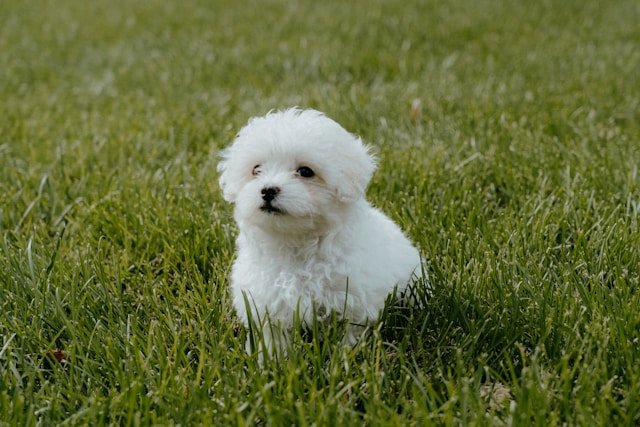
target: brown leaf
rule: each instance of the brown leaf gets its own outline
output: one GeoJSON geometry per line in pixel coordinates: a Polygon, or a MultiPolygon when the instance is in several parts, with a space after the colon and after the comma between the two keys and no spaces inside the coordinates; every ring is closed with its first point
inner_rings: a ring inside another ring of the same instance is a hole
{"type": "Polygon", "coordinates": [[[61,364],[65,364],[67,363],[69,359],[69,355],[66,351],[59,349],[48,350],[47,355],[49,358],[54,360],[61,364]]]}
{"type": "Polygon", "coordinates": [[[412,123],[415,124],[422,118],[422,103],[420,99],[416,98],[412,101],[409,114],[409,118],[412,123]]]}
{"type": "Polygon", "coordinates": [[[480,388],[480,396],[485,399],[488,399],[489,405],[490,408],[495,410],[501,407],[506,403],[513,399],[509,388],[505,386],[500,382],[493,383],[487,383],[483,384],[480,388]]]}

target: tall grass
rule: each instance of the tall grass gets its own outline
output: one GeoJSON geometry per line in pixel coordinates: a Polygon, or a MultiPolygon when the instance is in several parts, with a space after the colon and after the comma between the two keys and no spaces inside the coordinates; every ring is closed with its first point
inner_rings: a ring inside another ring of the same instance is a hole
{"type": "Polygon", "coordinates": [[[0,2],[0,424],[367,425],[433,424],[636,425],[640,422],[640,232],[638,228],[640,140],[640,7],[636,1],[417,1],[321,2],[131,1],[93,2],[0,2]],[[250,116],[292,105],[321,109],[374,146],[381,162],[367,196],[405,229],[427,259],[434,292],[424,307],[402,307],[390,300],[381,323],[353,348],[340,347],[340,322],[317,328],[312,335],[294,334],[288,358],[262,364],[244,352],[246,332],[233,312],[228,293],[228,275],[234,252],[235,225],[217,187],[216,155],[250,116]]]}

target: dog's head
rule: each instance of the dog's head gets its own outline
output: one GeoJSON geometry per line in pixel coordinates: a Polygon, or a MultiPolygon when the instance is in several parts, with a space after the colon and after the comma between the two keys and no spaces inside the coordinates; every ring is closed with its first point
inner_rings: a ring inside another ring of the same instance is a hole
{"type": "Polygon", "coordinates": [[[231,146],[222,151],[218,170],[221,174],[219,180],[225,200],[235,204],[235,216],[241,227],[244,223],[256,225],[266,230],[308,232],[325,226],[349,205],[364,197],[365,190],[375,168],[375,161],[364,144],[334,121],[317,111],[293,108],[283,111],[271,112],[265,116],[251,119],[247,125],[241,129],[231,146]]]}

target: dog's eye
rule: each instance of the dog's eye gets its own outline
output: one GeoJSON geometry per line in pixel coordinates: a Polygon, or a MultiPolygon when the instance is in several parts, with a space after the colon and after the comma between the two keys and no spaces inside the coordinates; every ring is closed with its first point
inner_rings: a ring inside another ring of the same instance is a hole
{"type": "Polygon", "coordinates": [[[301,166],[303,167],[298,168],[296,172],[302,177],[306,178],[310,178],[314,176],[315,175],[314,171],[310,168],[305,166],[301,166]]]}
{"type": "Polygon", "coordinates": [[[256,167],[255,165],[252,171],[252,175],[255,176],[259,175],[260,171],[260,165],[256,165],[256,167]]]}

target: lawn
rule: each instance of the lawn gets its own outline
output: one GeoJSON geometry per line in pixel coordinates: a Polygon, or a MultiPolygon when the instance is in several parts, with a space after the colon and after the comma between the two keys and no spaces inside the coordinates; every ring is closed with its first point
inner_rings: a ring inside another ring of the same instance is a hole
{"type": "Polygon", "coordinates": [[[443,1],[145,1],[8,1],[0,2],[0,425],[431,425],[638,425],[640,421],[640,228],[640,3],[634,0],[583,0],[520,2],[515,0],[443,1]],[[426,258],[434,293],[422,307],[399,307],[390,300],[382,322],[352,348],[341,348],[339,323],[317,329],[311,338],[295,334],[288,359],[260,363],[243,351],[246,334],[230,304],[228,278],[237,230],[217,183],[217,155],[249,117],[293,105],[320,109],[374,146],[380,161],[367,197],[402,226],[426,258]]]}

